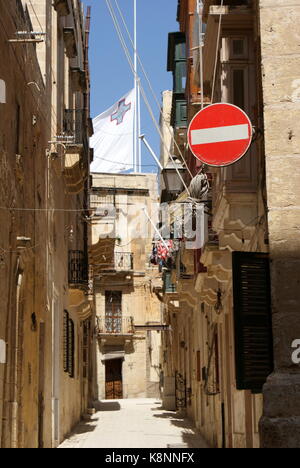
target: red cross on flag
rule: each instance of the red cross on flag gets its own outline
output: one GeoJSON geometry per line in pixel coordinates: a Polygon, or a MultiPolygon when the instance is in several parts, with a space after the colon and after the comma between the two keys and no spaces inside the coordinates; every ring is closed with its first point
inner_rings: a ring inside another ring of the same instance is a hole
{"type": "Polygon", "coordinates": [[[117,173],[132,169],[134,164],[133,158],[134,150],[133,144],[134,128],[135,96],[133,89],[110,108],[98,116],[93,120],[94,134],[90,142],[91,145],[94,149],[94,160],[91,166],[91,171],[97,173],[117,173]]]}

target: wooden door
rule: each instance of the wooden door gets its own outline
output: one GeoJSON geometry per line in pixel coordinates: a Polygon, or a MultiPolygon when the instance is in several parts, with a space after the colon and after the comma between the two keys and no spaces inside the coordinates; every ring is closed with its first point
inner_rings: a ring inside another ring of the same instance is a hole
{"type": "Polygon", "coordinates": [[[122,371],[122,361],[123,360],[119,359],[112,360],[106,361],[106,399],[110,400],[119,399],[123,399],[122,371]]]}

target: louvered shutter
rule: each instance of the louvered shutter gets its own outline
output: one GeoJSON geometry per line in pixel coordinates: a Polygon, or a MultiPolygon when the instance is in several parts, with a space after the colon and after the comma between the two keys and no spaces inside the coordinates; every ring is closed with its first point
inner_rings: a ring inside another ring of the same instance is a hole
{"type": "Polygon", "coordinates": [[[70,377],[74,379],[75,371],[74,367],[75,363],[74,361],[75,341],[75,329],[73,320],[69,318],[68,323],[68,372],[70,377]]]}
{"type": "Polygon", "coordinates": [[[235,344],[236,376],[237,389],[242,390],[250,390],[254,393],[261,393],[266,379],[273,371],[273,354],[271,308],[269,254],[259,253],[233,252],[233,280],[234,302],[235,344]]]}
{"type": "Polygon", "coordinates": [[[64,372],[68,373],[68,362],[69,364],[68,357],[68,350],[69,352],[68,345],[68,333],[69,315],[68,313],[65,309],[63,319],[63,364],[64,372]]]}

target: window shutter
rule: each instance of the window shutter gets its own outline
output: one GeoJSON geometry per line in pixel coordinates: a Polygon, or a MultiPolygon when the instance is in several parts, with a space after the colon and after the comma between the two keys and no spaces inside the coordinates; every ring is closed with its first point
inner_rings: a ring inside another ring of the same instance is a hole
{"type": "Polygon", "coordinates": [[[266,379],[273,371],[273,353],[271,307],[270,278],[269,258],[268,254],[258,253],[233,252],[233,282],[234,304],[235,344],[236,377],[237,389],[242,390],[250,390],[254,393],[261,393],[266,379]]]}
{"type": "Polygon", "coordinates": [[[63,364],[64,372],[68,373],[68,329],[69,315],[67,311],[65,309],[63,317],[63,364]]]}
{"type": "Polygon", "coordinates": [[[73,320],[69,319],[68,322],[68,371],[70,378],[74,378],[75,374],[74,363],[75,340],[75,333],[74,324],[73,320]]]}

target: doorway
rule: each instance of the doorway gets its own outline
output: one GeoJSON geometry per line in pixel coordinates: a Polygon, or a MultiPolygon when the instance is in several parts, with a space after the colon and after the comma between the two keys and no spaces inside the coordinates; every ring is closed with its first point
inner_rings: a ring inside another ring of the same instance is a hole
{"type": "Polygon", "coordinates": [[[105,365],[106,381],[106,399],[108,400],[123,399],[123,393],[122,370],[122,365],[123,359],[115,359],[106,361],[105,365]]]}

